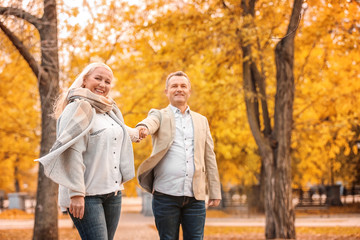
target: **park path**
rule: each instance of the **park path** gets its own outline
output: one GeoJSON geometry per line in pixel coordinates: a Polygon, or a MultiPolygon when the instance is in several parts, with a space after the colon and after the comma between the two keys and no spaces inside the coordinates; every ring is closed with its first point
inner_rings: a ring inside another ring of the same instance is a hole
{"type": "MultiPolygon", "coordinates": [[[[159,239],[155,228],[154,219],[152,216],[144,216],[138,212],[123,212],[121,215],[119,225],[114,240],[154,240],[159,239]]],[[[360,228],[360,214],[347,214],[345,215],[333,215],[324,217],[316,216],[297,217],[295,223],[296,226],[318,227],[353,227],[360,228]]],[[[251,216],[249,217],[238,217],[216,218],[206,218],[206,226],[256,226],[260,227],[265,226],[265,218],[261,216],[251,216]]],[[[0,229],[33,229],[33,219],[23,220],[18,220],[0,219],[0,229]]],[[[72,227],[72,222],[69,218],[65,217],[60,219],[59,220],[59,227],[62,228],[72,227]]]]}
{"type": "Polygon", "coordinates": [[[115,235],[114,240],[128,240],[132,239],[151,240],[159,239],[155,225],[153,216],[144,216],[139,213],[130,213],[124,212],[121,216],[117,231],[115,235]]]}
{"type": "MultiPolygon", "coordinates": [[[[335,226],[344,227],[360,227],[360,214],[339,214],[322,217],[318,216],[307,216],[297,217],[295,221],[295,226],[300,227],[337,227],[335,226]]],[[[206,218],[206,226],[255,226],[260,227],[265,226],[265,218],[261,216],[257,216],[251,217],[235,217],[213,218],[206,218]]],[[[154,230],[156,233],[154,219],[152,216],[144,216],[139,213],[135,213],[123,212],[121,215],[119,225],[119,231],[125,228],[132,228],[140,230],[145,227],[154,230]]],[[[33,227],[34,219],[0,219],[0,229],[30,229],[33,227]]],[[[72,222],[70,218],[64,217],[59,220],[59,227],[61,228],[72,227],[72,222]]]]}
{"type": "MultiPolygon", "coordinates": [[[[157,233],[154,222],[154,218],[151,216],[145,216],[140,213],[141,209],[141,200],[137,199],[124,198],[121,216],[118,229],[115,236],[115,240],[129,240],[133,239],[150,240],[159,239],[157,233]]],[[[353,227],[360,228],[360,214],[336,214],[338,215],[308,216],[300,216],[296,218],[295,226],[314,227],[353,227]]],[[[230,217],[218,218],[206,218],[206,226],[246,226],[265,227],[265,220],[264,216],[259,216],[251,215],[249,216],[230,217]]],[[[0,219],[0,229],[32,229],[34,223],[33,219],[22,220],[0,219]]],[[[59,228],[68,228],[73,226],[71,219],[66,216],[59,218],[59,228]]]]}

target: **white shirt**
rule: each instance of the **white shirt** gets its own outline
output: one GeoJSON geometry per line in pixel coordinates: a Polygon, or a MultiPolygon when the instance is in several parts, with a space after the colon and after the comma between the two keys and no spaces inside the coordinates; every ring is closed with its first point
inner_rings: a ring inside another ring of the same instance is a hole
{"type": "Polygon", "coordinates": [[[90,131],[87,147],[87,151],[84,152],[83,156],[85,167],[86,167],[84,175],[86,191],[86,195],[91,195],[104,194],[124,189],[122,183],[120,185],[122,177],[119,169],[120,163],[120,154],[124,133],[120,125],[115,122],[108,114],[96,114],[93,127],[90,131]]]}
{"type": "Polygon", "coordinates": [[[164,157],[154,169],[154,187],[155,191],[174,196],[193,196],[192,181],[194,173],[194,137],[193,124],[189,107],[188,107],[183,115],[178,108],[170,105],[170,107],[174,113],[176,129],[174,140],[170,148],[164,157]]]}
{"type": "MultiPolygon", "coordinates": [[[[97,113],[94,117],[94,121],[93,126],[89,133],[67,150],[69,153],[69,157],[80,157],[83,159],[84,167],[84,173],[85,195],[87,196],[105,194],[125,189],[121,183],[122,176],[119,169],[120,163],[120,154],[124,133],[120,125],[115,122],[108,114],[97,113]]],[[[69,196],[71,197],[78,194],[78,193],[69,189],[69,196]]],[[[67,205],[65,203],[61,204],[59,205],[67,205]]]]}

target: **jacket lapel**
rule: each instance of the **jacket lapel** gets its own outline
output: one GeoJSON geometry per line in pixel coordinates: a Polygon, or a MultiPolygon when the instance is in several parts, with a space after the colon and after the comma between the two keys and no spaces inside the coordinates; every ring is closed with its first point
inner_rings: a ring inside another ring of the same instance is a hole
{"type": "Polygon", "coordinates": [[[190,109],[190,112],[193,124],[194,141],[194,157],[197,149],[197,147],[196,149],[198,139],[200,126],[199,127],[199,122],[195,113],[194,115],[193,113],[190,109]]]}
{"type": "Polygon", "coordinates": [[[166,116],[170,122],[171,132],[171,142],[170,146],[171,145],[174,139],[176,130],[175,123],[175,116],[170,106],[168,106],[165,110],[166,116]]]}

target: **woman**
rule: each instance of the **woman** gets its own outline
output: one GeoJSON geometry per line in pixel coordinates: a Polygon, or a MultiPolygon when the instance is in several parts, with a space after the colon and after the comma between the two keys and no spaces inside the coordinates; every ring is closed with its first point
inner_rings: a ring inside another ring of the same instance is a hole
{"type": "Polygon", "coordinates": [[[123,183],[135,177],[133,151],[131,141],[138,141],[138,130],[126,127],[121,113],[112,99],[108,96],[110,91],[113,78],[112,70],[106,65],[102,63],[92,63],[85,68],[66,92],[57,102],[55,108],[55,115],[57,119],[57,139],[49,153],[38,160],[43,164],[45,173],[50,179],[59,184],[59,204],[62,210],[68,211],[82,239],[113,239],[119,221],[121,208],[121,190],[123,190],[123,183]]]}

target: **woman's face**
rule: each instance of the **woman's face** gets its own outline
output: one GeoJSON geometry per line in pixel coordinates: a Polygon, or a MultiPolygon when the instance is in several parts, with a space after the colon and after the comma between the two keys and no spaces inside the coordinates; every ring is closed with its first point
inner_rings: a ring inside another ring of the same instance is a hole
{"type": "Polygon", "coordinates": [[[99,95],[106,96],[107,96],[111,88],[111,84],[112,80],[113,77],[111,72],[107,69],[103,67],[98,67],[94,69],[92,73],[84,78],[83,83],[84,87],[89,89],[92,92],[99,95]]]}

